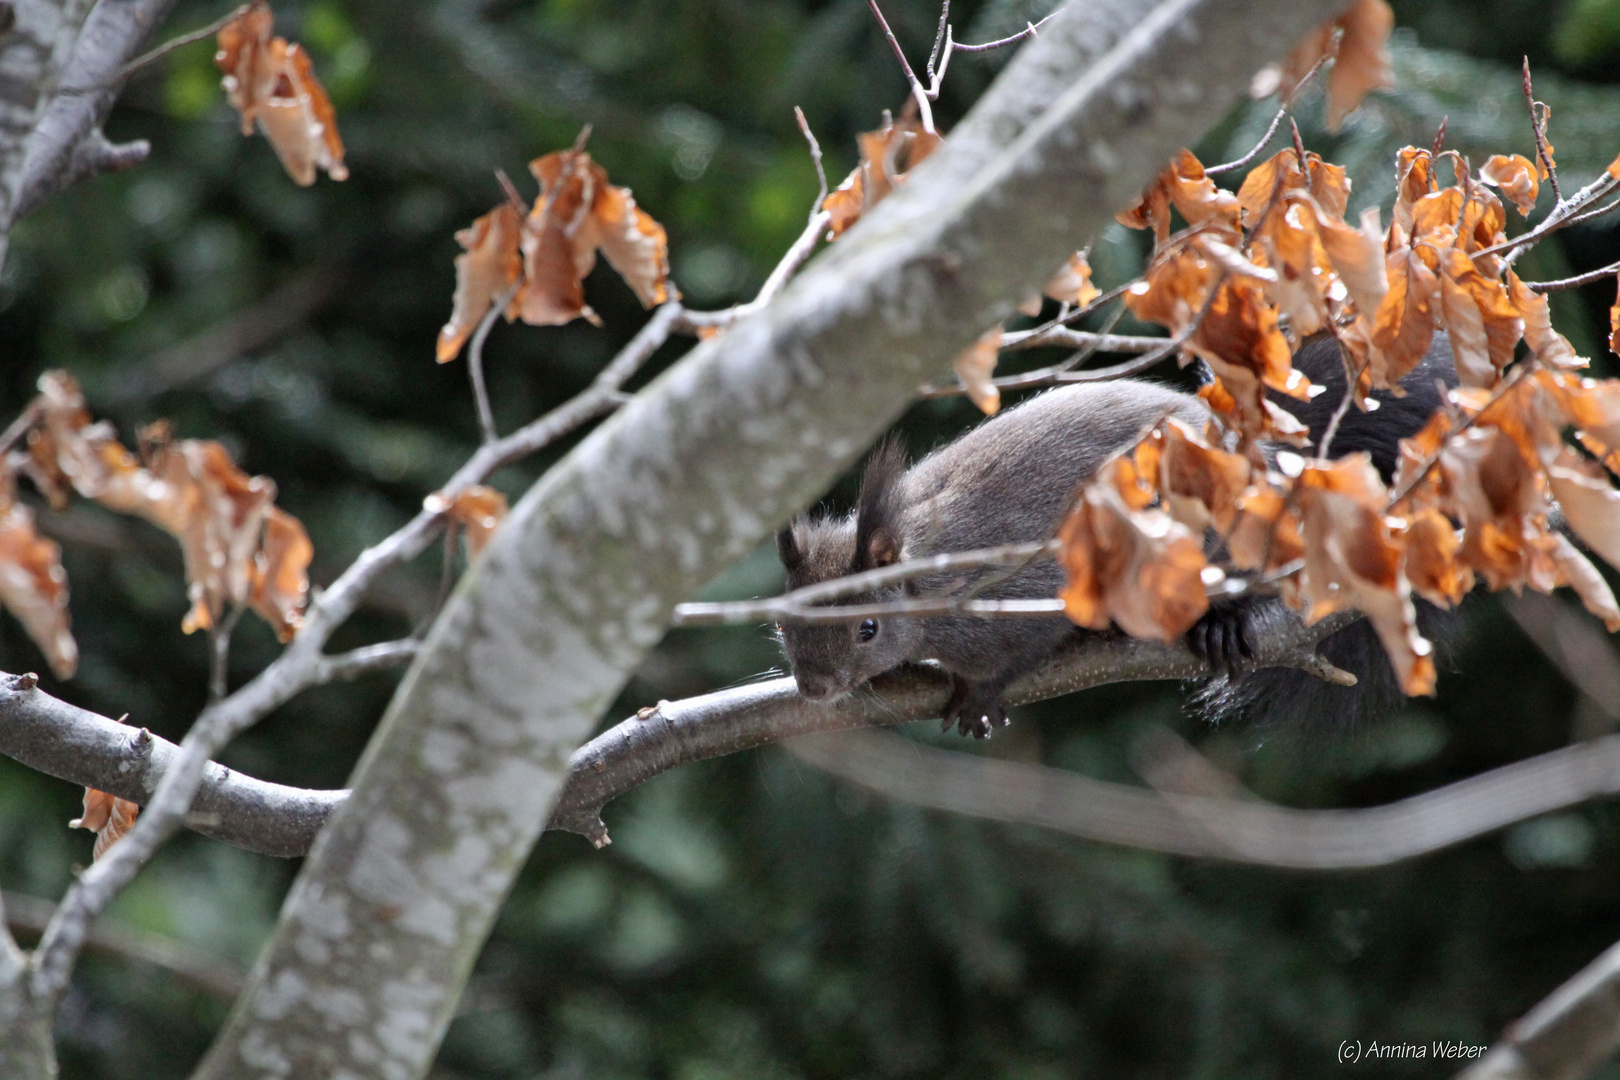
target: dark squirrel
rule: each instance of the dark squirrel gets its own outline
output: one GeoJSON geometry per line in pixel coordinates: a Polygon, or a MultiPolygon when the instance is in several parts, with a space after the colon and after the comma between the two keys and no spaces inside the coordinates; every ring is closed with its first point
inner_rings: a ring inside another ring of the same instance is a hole
{"type": "MultiPolygon", "coordinates": [[[[1199,399],[1155,383],[1123,380],[1070,386],[1040,394],[1002,413],[908,467],[903,452],[892,442],[880,447],[867,464],[856,507],[847,517],[798,518],[778,533],[778,549],[791,589],[925,555],[1049,539],[1076,492],[1106,460],[1169,416],[1201,426],[1209,414],[1199,399]]],[[[1085,633],[1063,618],[998,620],[952,616],[868,619],[853,625],[784,624],[780,637],[800,693],[811,700],[831,700],[851,692],[872,677],[908,662],[933,659],[951,676],[953,689],[942,716],[944,725],[981,738],[1008,721],[1000,698],[1010,681],[1042,664],[1071,634],[1085,633]]],[[[1204,709],[1212,716],[1251,711],[1275,689],[1293,693],[1295,709],[1308,682],[1339,692],[1330,704],[1333,712],[1355,716],[1373,701],[1399,695],[1377,641],[1363,620],[1323,642],[1322,655],[1362,680],[1356,689],[1331,686],[1287,668],[1214,679],[1200,695],[1204,709]]],[[[1330,447],[1334,456],[1366,450],[1387,481],[1394,471],[1400,439],[1418,431],[1439,404],[1438,381],[1455,386],[1455,369],[1447,339],[1438,333],[1429,355],[1403,382],[1404,397],[1375,393],[1378,410],[1347,410],[1330,447]]],[[[985,599],[1051,598],[1063,584],[1063,572],[1051,557],[1010,572],[993,568],[927,577],[865,595],[853,602],[882,603],[954,593],[991,574],[992,581],[974,594],[985,599]]],[[[1285,617],[1276,599],[1247,599],[1215,605],[1187,636],[1195,652],[1235,674],[1269,620],[1285,617]]],[[[1295,367],[1327,390],[1309,402],[1272,397],[1309,427],[1312,444],[1323,435],[1345,390],[1344,370],[1335,339],[1325,335],[1307,341],[1294,357],[1295,367]]]]}

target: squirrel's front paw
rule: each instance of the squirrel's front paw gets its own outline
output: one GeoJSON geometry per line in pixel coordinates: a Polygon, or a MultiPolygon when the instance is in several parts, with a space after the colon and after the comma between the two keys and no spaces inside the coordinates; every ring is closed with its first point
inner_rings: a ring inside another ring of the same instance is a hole
{"type": "Polygon", "coordinates": [[[1189,648],[1218,672],[1225,670],[1234,680],[1240,675],[1241,661],[1254,659],[1254,648],[1251,634],[1249,605],[1239,602],[1211,606],[1186,635],[1189,648]]]}
{"type": "Polygon", "coordinates": [[[954,725],[964,737],[969,735],[982,739],[990,737],[994,728],[1008,726],[1009,719],[1001,703],[999,690],[992,692],[955,678],[952,693],[942,714],[942,731],[949,731],[954,725]]]}

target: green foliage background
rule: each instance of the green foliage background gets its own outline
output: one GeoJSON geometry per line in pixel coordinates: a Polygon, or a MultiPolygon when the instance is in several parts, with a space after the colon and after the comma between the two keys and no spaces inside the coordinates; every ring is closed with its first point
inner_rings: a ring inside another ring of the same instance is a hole
{"type": "MultiPolygon", "coordinates": [[[[1297,1077],[1334,1073],[1340,1040],[1482,1043],[1620,935],[1620,815],[1606,803],[1544,819],[1379,873],[1312,875],[1206,865],[922,812],[858,794],[771,750],[677,770],[608,808],[614,845],[599,853],[571,834],[543,837],[481,962],[435,1075],[468,1078],[1297,1077]]],[[[476,443],[463,365],[434,365],[431,345],[450,304],[454,231],[498,200],[497,166],[532,193],[524,165],[594,123],[591,151],[669,229],[676,278],[695,307],[747,298],[802,226],[816,183],[790,110],[802,105],[838,179],[853,163],[853,136],[903,101],[904,86],[862,0],[289,1],[278,6],[278,31],[307,43],[338,108],[353,179],[294,188],[263,141],[240,137],[203,44],[134,79],[109,130],[155,143],[148,165],[72,189],[25,223],[0,283],[0,416],[19,410],[45,367],[68,368],[125,435],[163,415],[185,436],[223,438],[248,470],[271,475],[315,539],[319,582],[403,521],[476,443]],[[205,346],[244,309],[271,323],[259,342],[205,346]]],[[[1130,783],[1129,747],[1150,726],[1174,727],[1264,795],[1298,806],[1364,806],[1404,796],[1595,733],[1591,713],[1493,603],[1481,602],[1437,698],[1384,722],[1322,731],[1210,730],[1184,715],[1178,686],[1113,687],[1019,711],[1007,737],[960,750],[1033,760],[1130,783]]],[[[1400,89],[1374,99],[1334,137],[1318,129],[1319,100],[1302,107],[1306,144],[1351,167],[1358,206],[1388,201],[1394,147],[1428,141],[1446,116],[1451,144],[1473,156],[1530,149],[1515,67],[1528,51],[1548,102],[1566,191],[1603,168],[1620,145],[1620,4],[1609,0],[1404,0],[1394,46],[1400,89]]],[[[83,667],[59,695],[177,739],[204,699],[204,641],[179,633],[185,602],[176,545],[152,528],[81,504],[39,517],[64,546],[83,667]]],[[[91,958],[81,968],[60,1023],[66,1078],[183,1077],[221,1021],[227,1004],[139,962],[91,958]]],[[[265,939],[295,866],[186,836],[117,901],[111,922],[180,940],[201,955],[245,966],[265,939]]],[[[618,279],[599,270],[587,290],[606,327],[497,327],[488,352],[496,415],[506,431],[580,389],[645,317],[618,279]]],[[[231,749],[225,763],[270,780],[341,786],[393,686],[381,678],[304,695],[231,749]]],[[[67,831],[79,791],[0,759],[0,881],[8,890],[55,898],[89,855],[90,836],[67,831]]],[[[764,630],[674,632],[645,663],[611,714],[760,676],[781,663],[764,630]]],[[[387,582],[337,646],[401,635],[432,610],[438,555],[387,582]]],[[[1620,237],[1603,221],[1545,245],[1521,265],[1525,278],[1552,278],[1614,260],[1620,237]]],[[[1606,365],[1608,285],[1558,296],[1554,314],[1580,350],[1606,365]]],[[[959,38],[1002,36],[1045,11],[1041,0],[956,5],[959,38]]],[[[1265,126],[1271,104],[1241,108],[1198,149],[1207,162],[1239,155],[1265,126]]],[[[963,402],[918,406],[903,427],[919,450],[974,420],[963,402]]],[[[958,118],[1004,58],[957,57],[940,112],[958,118]]],[[[765,594],[780,584],[773,555],[764,549],[711,587],[712,596],[765,594]]],[[[1131,275],[1143,255],[1138,237],[1110,228],[1093,257],[1104,285],[1131,275]]],[[[889,13],[913,58],[927,50],[938,9],[890,0],[889,13]]],[[[249,619],[232,660],[238,683],[274,655],[271,635],[249,619]]],[[[42,669],[38,653],[9,616],[0,620],[0,668],[42,669]]],[[[1443,1076],[1448,1065],[1411,1060],[1354,1067],[1365,1076],[1443,1076]]],[[[206,23],[224,7],[185,0],[165,33],[206,23]]],[[[515,496],[549,458],[498,478],[515,496]]]]}

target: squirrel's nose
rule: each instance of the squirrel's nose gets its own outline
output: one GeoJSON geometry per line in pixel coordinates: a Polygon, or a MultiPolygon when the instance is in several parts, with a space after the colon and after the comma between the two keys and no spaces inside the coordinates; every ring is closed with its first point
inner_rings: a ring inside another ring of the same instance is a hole
{"type": "Polygon", "coordinates": [[[798,689],[802,696],[812,700],[823,700],[834,696],[837,690],[836,680],[832,676],[803,672],[796,672],[795,679],[798,689]]]}

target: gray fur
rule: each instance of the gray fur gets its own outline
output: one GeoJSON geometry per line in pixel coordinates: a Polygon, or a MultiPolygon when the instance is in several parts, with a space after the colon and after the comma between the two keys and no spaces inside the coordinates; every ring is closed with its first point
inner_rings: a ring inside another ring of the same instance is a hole
{"type": "MultiPolygon", "coordinates": [[[[892,531],[903,559],[1049,538],[1054,535],[1076,492],[1110,456],[1135,443],[1151,426],[1173,415],[1201,427],[1209,414],[1198,399],[1149,382],[1118,382],[1072,386],[1038,395],[975,428],[899,474],[889,454],[876,455],[857,511],[846,518],[796,522],[780,540],[791,589],[871,566],[856,542],[857,532],[892,531]]],[[[859,626],[783,626],[783,645],[802,694],[817,700],[846,694],[875,675],[909,661],[933,659],[954,676],[956,691],[944,719],[981,736],[1006,719],[999,698],[1010,679],[1036,666],[1076,629],[1065,618],[1004,620],[944,617],[879,620],[877,635],[861,642],[859,626]]],[[[989,575],[995,579],[976,594],[985,599],[1046,598],[1056,595],[1064,575],[1054,559],[1046,558],[1012,572],[996,569],[930,577],[851,602],[885,602],[953,594],[989,575]]]]}
{"type": "MultiPolygon", "coordinates": [[[[1172,415],[1201,427],[1208,413],[1197,399],[1154,383],[1123,381],[1072,386],[1038,395],[971,430],[906,470],[892,442],[873,454],[856,511],[846,517],[796,521],[778,537],[790,589],[872,568],[875,536],[897,540],[901,559],[1046,539],[1053,536],[1077,491],[1109,457],[1135,443],[1151,426],[1172,415]]],[[[994,620],[946,617],[879,619],[877,634],[863,642],[860,626],[783,626],[781,641],[802,694],[817,701],[843,696],[877,674],[911,661],[934,659],[953,677],[954,692],[942,718],[981,738],[1007,719],[999,698],[1012,679],[1042,663],[1075,628],[1065,618],[994,620]]],[[[1388,708],[1400,694],[1372,628],[1362,620],[1323,642],[1323,655],[1362,678],[1358,688],[1338,688],[1291,669],[1268,669],[1215,679],[1199,696],[1200,705],[1213,720],[1239,712],[1265,720],[1351,716],[1388,708]]],[[[1439,333],[1421,365],[1403,380],[1404,396],[1375,393],[1380,409],[1345,413],[1330,451],[1336,456],[1366,450],[1387,480],[1394,468],[1400,438],[1416,433],[1440,402],[1436,381],[1457,384],[1448,339],[1439,333]]],[[[996,569],[932,577],[844,602],[883,602],[950,595],[989,575],[993,581],[976,594],[985,599],[1046,598],[1056,595],[1065,579],[1055,560],[1047,558],[1011,573],[996,569]]],[[[1216,667],[1238,672],[1249,641],[1288,614],[1274,597],[1218,604],[1189,639],[1216,667]]],[[[1335,340],[1325,334],[1308,340],[1294,358],[1295,366],[1327,391],[1308,403],[1274,394],[1273,400],[1308,424],[1315,447],[1343,396],[1346,376],[1335,340]]],[[[1424,630],[1432,635],[1454,622],[1432,609],[1424,612],[1424,630]]]]}

